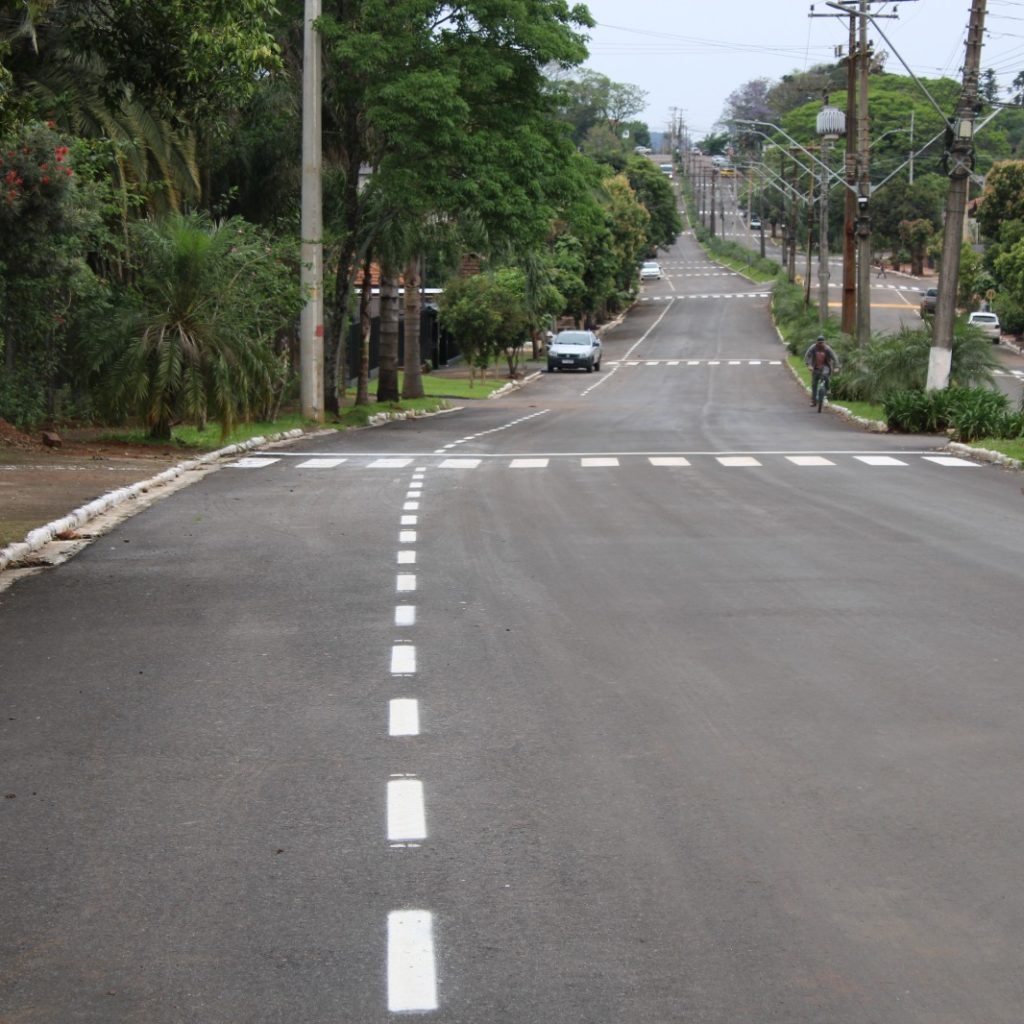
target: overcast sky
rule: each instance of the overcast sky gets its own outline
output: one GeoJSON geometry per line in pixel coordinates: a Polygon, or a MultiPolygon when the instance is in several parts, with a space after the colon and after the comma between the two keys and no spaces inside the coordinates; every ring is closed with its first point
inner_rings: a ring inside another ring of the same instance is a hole
{"type": "MultiPolygon", "coordinates": [[[[809,18],[810,0],[584,0],[598,25],[591,31],[589,67],[618,82],[636,85],[648,92],[648,108],[641,116],[655,132],[668,126],[671,107],[679,108],[694,138],[703,137],[720,117],[728,94],[745,82],[761,77],[778,80],[782,75],[834,59],[834,47],[848,41],[848,21],[836,18],[809,18]]],[[[898,3],[874,4],[875,14],[899,12],[899,19],[879,22],[892,47],[872,30],[876,50],[889,50],[886,70],[905,75],[898,53],[917,76],[960,78],[971,0],[904,0],[898,3]]],[[[1024,0],[988,0],[982,68],[993,67],[1004,89],[1024,66],[1024,0]]],[[[822,0],[816,0],[816,13],[829,12],[822,0]]]]}

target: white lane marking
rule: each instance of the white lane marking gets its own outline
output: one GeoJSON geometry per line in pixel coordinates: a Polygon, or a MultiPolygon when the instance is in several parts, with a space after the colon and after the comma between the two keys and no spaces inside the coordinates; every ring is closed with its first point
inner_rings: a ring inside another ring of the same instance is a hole
{"type": "Polygon", "coordinates": [[[415,625],[416,619],[416,605],[397,605],[395,608],[395,626],[411,626],[415,625]]]}
{"type": "Polygon", "coordinates": [[[410,464],[413,460],[410,458],[379,458],[369,464],[369,468],[403,468],[410,464]]]}
{"type": "Polygon", "coordinates": [[[680,365],[680,361],[678,360],[671,360],[666,364],[669,366],[676,366],[680,365]]]}
{"type": "Polygon", "coordinates": [[[655,360],[650,360],[646,361],[645,365],[650,366],[655,366],[659,365],[659,361],[655,360]]]}
{"type": "Polygon", "coordinates": [[[392,842],[422,841],[427,837],[426,827],[423,782],[417,779],[392,779],[387,786],[387,839],[392,842]]]}
{"type": "Polygon", "coordinates": [[[727,365],[742,365],[742,362],[739,360],[729,360],[727,365]]]}
{"type": "Polygon", "coordinates": [[[279,461],[279,458],[246,457],[229,464],[230,468],[247,469],[259,469],[279,461]]]}
{"type": "Polygon", "coordinates": [[[706,365],[712,366],[716,366],[720,365],[721,360],[709,360],[706,365]]]}
{"type": "Polygon", "coordinates": [[[696,366],[700,365],[700,361],[698,360],[688,360],[687,363],[688,366],[696,366]]]}
{"type": "Polygon", "coordinates": [[[310,458],[298,464],[296,468],[325,469],[333,468],[345,462],[346,458],[310,458]]]}
{"type": "Polygon", "coordinates": [[[416,673],[416,649],[414,645],[407,644],[393,646],[391,652],[391,675],[412,675],[416,673]]]}
{"type": "Polygon", "coordinates": [[[613,457],[611,458],[581,458],[580,463],[581,467],[586,468],[613,467],[619,466],[619,460],[613,457]]]}
{"type": "Polygon", "coordinates": [[[398,551],[397,556],[397,563],[407,565],[416,564],[416,550],[407,549],[398,551]]]}
{"type": "Polygon", "coordinates": [[[430,912],[418,910],[391,911],[388,916],[388,947],[387,960],[388,1009],[392,1012],[426,1012],[438,1009],[433,927],[433,916],[430,912]]]}
{"type": "Polygon", "coordinates": [[[950,467],[961,467],[978,468],[979,464],[969,460],[950,456],[923,456],[924,460],[940,465],[950,467]]]}
{"type": "Polygon", "coordinates": [[[518,469],[523,468],[546,468],[550,460],[546,458],[529,459],[525,458],[521,459],[514,459],[510,464],[510,468],[518,469]]]}
{"type": "Polygon", "coordinates": [[[418,501],[408,501],[403,504],[403,511],[416,511],[419,509],[420,505],[418,501]]]}
{"type": "Polygon", "coordinates": [[[463,459],[447,459],[441,462],[440,468],[469,469],[478,467],[482,460],[474,458],[467,458],[463,459]]]}
{"type": "Polygon", "coordinates": [[[762,360],[749,360],[747,364],[753,366],[757,366],[761,365],[762,360]]]}
{"type": "Polygon", "coordinates": [[[888,456],[878,456],[868,455],[864,456],[856,455],[854,458],[868,465],[875,466],[907,466],[907,462],[888,456]]]}
{"type": "Polygon", "coordinates": [[[389,736],[418,736],[420,732],[419,708],[417,699],[401,698],[389,700],[389,736]]]}
{"type": "Polygon", "coordinates": [[[417,492],[421,491],[423,487],[422,481],[418,481],[414,480],[409,485],[409,491],[412,492],[414,491],[417,492]]]}
{"type": "Polygon", "coordinates": [[[833,466],[836,464],[828,459],[821,456],[786,456],[787,460],[799,466],[833,466]]]}
{"type": "Polygon", "coordinates": [[[731,467],[758,467],[763,464],[756,459],[749,456],[721,456],[716,459],[721,465],[731,467]]]}
{"type": "Polygon", "coordinates": [[[683,457],[650,457],[649,462],[654,466],[691,466],[689,460],[683,457]]]}
{"type": "Polygon", "coordinates": [[[401,530],[399,537],[399,543],[405,544],[410,543],[416,543],[417,539],[417,531],[413,530],[401,530]]]}
{"type": "Polygon", "coordinates": [[[399,592],[412,592],[416,590],[417,582],[417,578],[415,574],[398,574],[396,578],[396,590],[399,592]]]}
{"type": "Polygon", "coordinates": [[[400,519],[400,525],[405,526],[414,526],[418,524],[418,516],[414,515],[403,515],[400,519]]]}

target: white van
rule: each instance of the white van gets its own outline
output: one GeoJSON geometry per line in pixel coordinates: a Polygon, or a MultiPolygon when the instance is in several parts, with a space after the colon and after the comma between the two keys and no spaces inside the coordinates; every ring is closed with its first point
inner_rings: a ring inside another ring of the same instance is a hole
{"type": "Polygon", "coordinates": [[[671,179],[673,176],[673,165],[670,163],[664,163],[659,165],[660,170],[671,179]]]}

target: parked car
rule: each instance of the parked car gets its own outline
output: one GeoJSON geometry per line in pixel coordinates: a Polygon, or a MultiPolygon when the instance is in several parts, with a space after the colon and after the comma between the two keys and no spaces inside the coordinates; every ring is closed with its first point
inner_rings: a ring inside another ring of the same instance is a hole
{"type": "Polygon", "coordinates": [[[583,368],[588,372],[600,371],[602,350],[600,340],[594,332],[587,330],[565,330],[558,333],[548,346],[547,359],[548,371],[583,368]]]}
{"type": "Polygon", "coordinates": [[[938,289],[933,287],[921,292],[920,311],[921,315],[935,313],[938,295],[938,289]]]}
{"type": "Polygon", "coordinates": [[[759,217],[755,215],[751,217],[749,224],[750,230],[760,230],[761,226],[761,221],[759,217]]]}
{"type": "Polygon", "coordinates": [[[999,343],[1001,336],[1001,326],[997,315],[992,312],[978,311],[969,313],[967,323],[978,328],[994,343],[999,343]]]}
{"type": "Polygon", "coordinates": [[[655,280],[661,280],[663,276],[662,269],[657,261],[653,260],[648,260],[643,263],[640,269],[640,281],[655,280]]]}

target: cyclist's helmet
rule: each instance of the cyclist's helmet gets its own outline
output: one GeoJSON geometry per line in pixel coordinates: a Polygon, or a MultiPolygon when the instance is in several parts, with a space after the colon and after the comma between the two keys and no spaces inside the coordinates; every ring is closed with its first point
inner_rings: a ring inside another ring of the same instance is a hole
{"type": "Polygon", "coordinates": [[[824,342],[826,340],[824,335],[820,334],[817,338],[816,340],[820,342],[824,342]]]}

